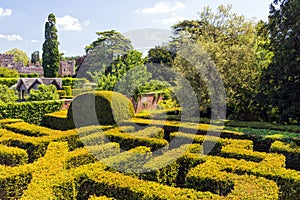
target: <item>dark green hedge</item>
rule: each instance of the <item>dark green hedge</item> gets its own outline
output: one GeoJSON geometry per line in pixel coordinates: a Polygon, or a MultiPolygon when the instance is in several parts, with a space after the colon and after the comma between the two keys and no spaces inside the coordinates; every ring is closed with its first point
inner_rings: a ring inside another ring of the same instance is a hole
{"type": "Polygon", "coordinates": [[[52,129],[61,130],[67,130],[75,128],[75,126],[72,120],[69,120],[67,117],[67,110],[62,110],[64,111],[59,111],[47,114],[46,113],[42,119],[41,125],[45,126],[52,129]]]}
{"type": "Polygon", "coordinates": [[[35,124],[39,125],[41,123],[42,119],[45,114],[54,112],[60,110],[62,106],[63,101],[42,101],[38,102],[25,102],[17,103],[1,104],[0,107],[0,119],[10,118],[15,119],[21,119],[25,121],[26,122],[35,124]]]}
{"type": "Polygon", "coordinates": [[[9,87],[10,87],[17,83],[18,78],[0,78],[0,85],[5,85],[9,87]]]}
{"type": "Polygon", "coordinates": [[[13,147],[9,147],[2,145],[0,145],[0,164],[4,165],[13,166],[25,164],[28,162],[28,156],[25,150],[19,148],[13,147]]]}

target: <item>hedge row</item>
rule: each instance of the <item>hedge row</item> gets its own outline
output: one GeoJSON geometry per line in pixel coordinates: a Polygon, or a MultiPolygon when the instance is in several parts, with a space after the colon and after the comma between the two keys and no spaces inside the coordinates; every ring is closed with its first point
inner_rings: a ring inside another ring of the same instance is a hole
{"type": "Polygon", "coordinates": [[[47,146],[49,142],[37,137],[31,137],[19,134],[3,129],[0,130],[3,134],[3,135],[0,139],[0,144],[6,145],[8,146],[17,147],[26,150],[28,155],[28,162],[32,162],[41,157],[45,154],[47,147],[47,146]]]}
{"type": "Polygon", "coordinates": [[[126,174],[130,174],[134,176],[134,174],[142,172],[142,166],[150,159],[152,154],[149,147],[147,147],[139,146],[128,151],[122,152],[114,156],[107,158],[103,159],[102,158],[100,162],[104,164],[104,165],[109,168],[107,170],[115,172],[115,171],[122,172],[126,174]]]}
{"type": "Polygon", "coordinates": [[[62,85],[65,86],[71,86],[71,88],[82,88],[83,86],[87,81],[87,79],[85,78],[62,78],[62,85]]]}
{"type": "Polygon", "coordinates": [[[120,147],[125,150],[128,150],[139,146],[143,146],[150,147],[152,152],[153,151],[154,151],[162,148],[168,145],[168,141],[164,140],[165,139],[148,138],[144,138],[136,137],[130,134],[126,133],[121,133],[118,128],[114,128],[116,129],[110,129],[104,132],[105,135],[108,140],[112,142],[116,142],[120,144],[120,147]]]}
{"type": "Polygon", "coordinates": [[[271,144],[270,152],[282,154],[286,157],[286,168],[294,169],[300,171],[300,147],[294,143],[286,143],[279,141],[277,141],[271,144]]]}
{"type": "Polygon", "coordinates": [[[0,119],[12,118],[15,119],[21,119],[29,123],[37,124],[38,125],[41,123],[42,119],[45,114],[54,112],[60,110],[62,106],[62,101],[42,101],[40,102],[25,102],[17,103],[1,104],[0,107],[0,119]]]}
{"type": "Polygon", "coordinates": [[[98,168],[97,163],[74,169],[73,174],[74,178],[73,180],[67,179],[59,184],[60,185],[53,188],[55,195],[57,199],[88,199],[91,195],[112,197],[112,198],[128,200],[137,199],[148,199],[167,200],[180,199],[184,200],[191,199],[218,199],[218,196],[208,192],[199,192],[189,189],[184,189],[166,186],[153,182],[141,180],[115,172],[104,171],[98,168]]]}
{"type": "Polygon", "coordinates": [[[10,87],[17,83],[18,79],[19,78],[0,78],[0,85],[5,85],[9,87],[10,87]]]}
{"type": "Polygon", "coordinates": [[[177,199],[218,199],[219,197],[208,192],[199,192],[189,189],[183,189],[165,186],[159,184],[154,182],[145,181],[135,178],[117,173],[104,171],[104,166],[99,162],[82,166],[68,170],[65,169],[65,160],[70,160],[74,154],[73,152],[68,152],[68,147],[67,143],[59,142],[49,143],[47,152],[44,157],[34,163],[12,168],[0,166],[0,199],[25,199],[29,200],[40,199],[88,199],[91,195],[112,197],[118,199],[177,199]]]}
{"type": "Polygon", "coordinates": [[[156,127],[154,126],[150,126],[152,127],[147,127],[143,129],[136,132],[131,133],[132,135],[136,137],[147,138],[151,138],[164,139],[164,130],[161,128],[156,127]]]}
{"type": "MultiPolygon", "coordinates": [[[[262,177],[274,181],[278,186],[280,190],[279,193],[279,199],[284,200],[291,200],[298,199],[300,192],[300,172],[283,168],[282,165],[284,161],[283,157],[285,156],[281,155],[274,156],[265,158],[264,160],[258,163],[249,161],[232,159],[213,156],[212,157],[208,156],[205,159],[208,165],[212,167],[203,168],[204,172],[214,169],[213,167],[216,166],[221,167],[223,172],[226,172],[241,175],[253,175],[257,177],[262,177]]],[[[192,177],[197,176],[198,171],[196,174],[190,174],[192,177]]],[[[218,172],[211,177],[217,176],[218,172]]],[[[192,184],[193,177],[189,184],[192,184]]],[[[271,188],[266,188],[264,189],[268,190],[271,188]]],[[[197,168],[200,169],[201,165],[197,168]]]]}
{"type": "Polygon", "coordinates": [[[3,145],[18,147],[27,151],[30,163],[41,157],[45,154],[49,142],[54,141],[64,141],[68,142],[69,148],[72,150],[83,145],[80,143],[78,134],[76,130],[65,131],[61,131],[53,130],[35,125],[22,122],[16,122],[18,123],[7,124],[3,125],[10,128],[7,128],[13,130],[17,132],[13,132],[2,128],[1,133],[4,134],[0,138],[0,144],[5,144],[3,145]],[[41,137],[31,137],[36,135],[44,135],[41,137]]]}
{"type": "Polygon", "coordinates": [[[0,145],[0,164],[4,165],[15,166],[24,164],[28,162],[28,156],[25,150],[18,148],[12,147],[8,147],[4,145],[0,145]]]}
{"type": "Polygon", "coordinates": [[[222,138],[249,140],[253,140],[253,149],[256,151],[269,152],[271,145],[274,141],[294,142],[300,146],[300,141],[298,133],[285,132],[263,131],[259,129],[254,129],[250,132],[246,132],[230,130],[222,129],[224,127],[214,125],[204,124],[196,124],[184,122],[168,121],[154,120],[133,118],[130,120],[126,121],[121,125],[127,126],[131,126],[134,124],[142,126],[147,126],[149,125],[161,127],[164,129],[165,134],[165,138],[169,140],[170,134],[178,131],[182,132],[195,134],[202,135],[220,136],[222,138]]]}
{"type": "Polygon", "coordinates": [[[38,137],[48,135],[52,133],[54,131],[51,129],[45,128],[40,126],[32,125],[34,124],[29,124],[25,122],[19,122],[15,123],[3,125],[4,128],[8,130],[13,131],[13,132],[25,135],[34,137],[38,137]]]}
{"type": "Polygon", "coordinates": [[[182,159],[184,155],[188,152],[199,152],[200,148],[200,144],[188,144],[180,147],[176,149],[173,149],[165,152],[163,153],[165,154],[154,157],[148,162],[143,165],[143,169],[146,173],[141,174],[141,179],[153,181],[157,182],[161,184],[165,184],[171,186],[175,186],[179,184],[178,180],[180,180],[184,179],[185,175],[185,171],[187,171],[191,168],[189,166],[188,169],[184,170],[184,165],[181,165],[184,163],[179,162],[180,158],[182,159]]]}
{"type": "Polygon", "coordinates": [[[111,198],[104,196],[97,197],[94,195],[95,196],[90,196],[88,200],[117,200],[115,198],[111,198]]]}
{"type": "MultiPolygon", "coordinates": [[[[225,120],[224,119],[223,124],[227,126],[238,127],[254,128],[259,129],[265,129],[272,130],[287,131],[291,132],[300,133],[300,127],[295,125],[283,125],[276,123],[261,122],[247,121],[225,120]]],[[[169,109],[150,111],[145,112],[145,111],[140,112],[136,114],[135,113],[135,117],[145,119],[154,119],[173,120],[180,121],[181,119],[181,109],[179,108],[172,108],[174,109],[169,109]]],[[[203,123],[210,123],[210,119],[201,117],[200,120],[203,123]]],[[[194,121],[200,119],[191,119],[194,121]]]]}
{"type": "Polygon", "coordinates": [[[0,128],[3,128],[3,125],[8,124],[10,124],[18,122],[23,122],[23,120],[19,119],[0,119],[0,128]]]}
{"type": "Polygon", "coordinates": [[[115,155],[119,153],[120,153],[120,147],[118,143],[106,143],[106,144],[95,146],[85,146],[85,148],[83,148],[77,149],[69,153],[70,157],[70,158],[66,160],[66,168],[69,169],[81,166],[82,165],[89,164],[101,159],[115,155]]]}
{"type": "Polygon", "coordinates": [[[265,178],[246,175],[238,175],[234,173],[227,172],[226,166],[213,161],[214,160],[209,160],[202,164],[201,164],[189,171],[186,178],[186,187],[195,189],[199,191],[208,191],[222,196],[226,196],[226,199],[263,199],[261,200],[269,199],[271,200],[278,199],[279,190],[275,182],[265,179],[265,178]]]}
{"type": "Polygon", "coordinates": [[[73,129],[75,126],[72,120],[69,120],[67,117],[67,110],[62,110],[64,111],[59,111],[47,114],[45,114],[42,120],[41,125],[45,126],[52,129],[61,130],[66,130],[73,129]]]}

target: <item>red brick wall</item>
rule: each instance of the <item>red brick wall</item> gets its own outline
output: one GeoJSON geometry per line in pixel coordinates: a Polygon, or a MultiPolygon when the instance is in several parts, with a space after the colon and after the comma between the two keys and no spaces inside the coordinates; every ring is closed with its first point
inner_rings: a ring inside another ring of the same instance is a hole
{"type": "Polygon", "coordinates": [[[148,94],[144,94],[138,98],[138,100],[136,103],[132,97],[130,99],[132,102],[134,106],[135,112],[136,113],[142,110],[155,110],[157,108],[158,104],[159,101],[163,99],[163,94],[150,93],[148,94]]]}

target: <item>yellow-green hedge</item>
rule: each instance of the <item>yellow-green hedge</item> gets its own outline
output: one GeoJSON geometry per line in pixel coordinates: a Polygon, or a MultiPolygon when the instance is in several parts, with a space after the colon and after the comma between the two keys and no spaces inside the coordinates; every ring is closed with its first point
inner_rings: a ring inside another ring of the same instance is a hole
{"type": "Polygon", "coordinates": [[[116,92],[108,91],[98,91],[94,92],[88,92],[77,96],[72,102],[69,108],[67,116],[69,120],[75,121],[75,125],[77,128],[86,126],[95,125],[113,125],[120,122],[122,120],[128,120],[134,115],[134,111],[133,106],[131,102],[128,98],[121,94],[116,92]]]}
{"type": "Polygon", "coordinates": [[[186,178],[186,187],[195,189],[199,191],[209,191],[213,193],[218,194],[222,196],[226,196],[226,199],[259,199],[263,200],[267,199],[274,200],[279,198],[279,190],[275,182],[268,180],[265,178],[248,175],[240,175],[230,172],[226,166],[214,161],[212,158],[194,168],[189,171],[186,178]]]}
{"type": "Polygon", "coordinates": [[[13,166],[20,165],[24,164],[28,162],[28,156],[25,150],[19,148],[13,147],[8,147],[4,145],[0,145],[0,164],[5,165],[13,166]]]}
{"type": "Polygon", "coordinates": [[[279,141],[276,141],[271,145],[270,152],[277,153],[279,153],[285,155],[286,159],[286,163],[285,163],[287,168],[294,169],[300,171],[300,147],[294,143],[287,143],[279,141]]]}

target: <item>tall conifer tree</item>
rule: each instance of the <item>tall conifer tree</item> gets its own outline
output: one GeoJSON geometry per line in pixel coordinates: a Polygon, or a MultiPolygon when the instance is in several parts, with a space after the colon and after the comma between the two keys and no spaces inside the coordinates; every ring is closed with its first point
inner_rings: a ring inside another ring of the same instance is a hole
{"type": "Polygon", "coordinates": [[[43,55],[42,53],[43,64],[42,64],[44,71],[44,76],[47,77],[56,77],[58,76],[59,64],[60,57],[58,47],[59,43],[58,41],[57,30],[55,24],[56,24],[56,20],[55,15],[51,13],[51,14],[48,15],[48,20],[45,25],[45,41],[43,44],[43,55]]]}

